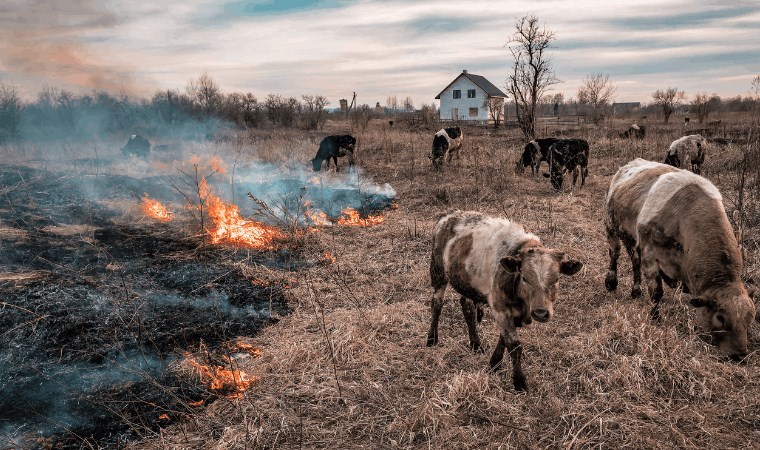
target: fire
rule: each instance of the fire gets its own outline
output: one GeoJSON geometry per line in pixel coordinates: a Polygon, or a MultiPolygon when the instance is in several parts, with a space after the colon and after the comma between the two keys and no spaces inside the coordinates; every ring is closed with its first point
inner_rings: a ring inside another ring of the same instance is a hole
{"type": "Polygon", "coordinates": [[[225,174],[225,169],[223,165],[223,162],[221,158],[217,156],[213,156],[209,161],[209,165],[213,171],[215,171],[221,174],[225,174]]]}
{"type": "Polygon", "coordinates": [[[384,218],[379,215],[372,216],[368,214],[366,218],[362,218],[357,210],[349,207],[341,211],[342,215],[337,221],[338,225],[355,226],[359,226],[366,227],[380,224],[384,222],[384,218]]]}
{"type": "Polygon", "coordinates": [[[214,224],[213,229],[208,230],[213,244],[226,243],[256,249],[272,250],[275,246],[273,241],[285,238],[285,233],[275,227],[268,226],[262,223],[241,218],[238,205],[225,203],[218,197],[208,193],[206,200],[209,216],[214,224]]]}
{"type": "Polygon", "coordinates": [[[199,407],[203,405],[205,400],[201,399],[197,401],[192,401],[188,403],[189,406],[194,407],[199,407]]]}
{"type": "Polygon", "coordinates": [[[259,381],[260,377],[252,376],[237,368],[227,369],[222,366],[202,364],[196,361],[193,357],[188,355],[187,360],[199,373],[202,381],[208,383],[209,389],[214,392],[227,398],[241,398],[243,394],[254,382],[259,381]]]}
{"type": "Polygon", "coordinates": [[[239,341],[230,345],[231,350],[239,352],[248,354],[255,357],[261,356],[262,352],[260,348],[257,347],[252,344],[245,342],[239,341]]]}
{"type": "Polygon", "coordinates": [[[311,221],[313,225],[318,226],[331,226],[332,224],[328,218],[328,216],[323,211],[319,210],[315,212],[307,210],[305,214],[307,218],[311,221]]]}
{"type": "Polygon", "coordinates": [[[160,222],[168,222],[172,220],[172,214],[168,212],[168,211],[164,205],[158,201],[150,198],[145,194],[144,198],[143,196],[141,207],[142,211],[150,217],[160,222]]]}

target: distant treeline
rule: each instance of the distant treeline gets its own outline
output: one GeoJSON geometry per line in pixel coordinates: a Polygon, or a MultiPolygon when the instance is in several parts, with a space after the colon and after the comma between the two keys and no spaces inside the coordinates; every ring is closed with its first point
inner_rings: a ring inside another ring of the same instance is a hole
{"type": "Polygon", "coordinates": [[[307,129],[321,129],[326,121],[328,100],[322,95],[303,95],[300,99],[273,94],[261,101],[253,94],[236,92],[225,94],[207,73],[190,82],[185,89],[158,91],[149,99],[141,99],[104,92],[77,95],[68,90],[51,87],[44,87],[33,101],[26,102],[22,100],[15,86],[0,82],[0,142],[11,140],[48,140],[64,138],[118,137],[130,133],[143,133],[149,136],[170,135],[189,138],[209,137],[222,127],[295,127],[307,129]]]}

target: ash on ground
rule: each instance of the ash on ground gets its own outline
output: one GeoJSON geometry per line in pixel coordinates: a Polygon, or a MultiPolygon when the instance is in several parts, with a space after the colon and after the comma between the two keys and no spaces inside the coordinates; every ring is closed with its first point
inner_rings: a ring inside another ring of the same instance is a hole
{"type": "Polygon", "coordinates": [[[145,222],[128,223],[102,199],[135,199],[147,192],[156,198],[172,199],[171,189],[153,180],[103,174],[88,180],[24,167],[0,166],[0,389],[0,447],[32,447],[53,444],[63,448],[115,446],[154,430],[187,409],[187,403],[214,396],[198,384],[177,376],[170,368],[182,351],[215,347],[238,336],[248,336],[287,311],[282,282],[271,278],[253,281],[245,268],[260,264],[285,268],[291,263],[289,255],[280,251],[254,255],[205,245],[199,239],[186,237],[171,226],[145,222]],[[98,201],[90,194],[98,191],[98,201]]]}

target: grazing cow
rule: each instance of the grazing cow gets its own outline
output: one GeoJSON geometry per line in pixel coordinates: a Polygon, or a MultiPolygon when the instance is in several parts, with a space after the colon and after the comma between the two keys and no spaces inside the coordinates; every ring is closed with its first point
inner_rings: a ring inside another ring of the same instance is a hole
{"type": "Polygon", "coordinates": [[[150,151],[151,146],[150,142],[146,139],[136,134],[130,136],[130,138],[126,145],[121,149],[124,156],[127,157],[133,154],[137,156],[143,157],[147,157],[150,151]]]}
{"type": "Polygon", "coordinates": [[[541,161],[548,161],[549,150],[551,146],[559,140],[558,138],[541,138],[539,139],[535,139],[526,144],[521,157],[516,164],[516,172],[521,173],[523,172],[525,167],[531,166],[533,176],[538,173],[541,161]]]}
{"type": "Polygon", "coordinates": [[[448,284],[461,295],[460,303],[468,329],[471,350],[479,351],[482,346],[475,326],[482,320],[484,304],[490,306],[500,333],[500,338],[490,360],[490,366],[494,371],[501,366],[505,349],[509,351],[513,366],[513,384],[517,391],[527,390],[527,383],[521,367],[522,348],[515,329],[533,321],[546,322],[553,316],[553,304],[558,294],[559,274],[572,275],[582,269],[582,263],[572,260],[563,260],[564,252],[544,247],[537,236],[525,232],[521,226],[506,219],[490,217],[476,212],[456,211],[440,219],[434,230],[430,268],[431,284],[434,290],[431,305],[432,317],[426,345],[431,346],[438,344],[438,324],[448,284]]]}
{"type": "Polygon", "coordinates": [[[330,157],[334,160],[336,171],[338,171],[338,157],[342,157],[348,155],[349,168],[353,167],[354,163],[353,155],[355,150],[356,140],[353,136],[347,135],[332,135],[324,138],[321,142],[315,158],[311,160],[314,172],[320,171],[324,161],[328,161],[328,171],[330,164],[330,157]]]}
{"type": "Polygon", "coordinates": [[[460,127],[452,127],[439,130],[434,136],[430,158],[435,169],[441,169],[445,158],[449,164],[454,153],[459,160],[459,151],[461,148],[463,135],[460,127]]]}
{"type": "Polygon", "coordinates": [[[701,174],[701,168],[705,159],[705,149],[707,142],[705,138],[699,134],[695,134],[682,137],[672,142],[666,155],[664,163],[680,168],[689,167],[691,171],[697,174],[701,174]]]}
{"type": "Polygon", "coordinates": [[[572,172],[573,175],[572,182],[575,186],[579,173],[581,177],[581,186],[585,185],[585,179],[588,175],[589,146],[588,142],[582,139],[561,139],[551,145],[548,160],[550,167],[550,174],[544,174],[545,177],[549,177],[553,187],[557,190],[561,189],[564,172],[572,172]]]}
{"type": "Polygon", "coordinates": [[[705,327],[721,350],[735,359],[743,359],[747,352],[747,331],[755,315],[755,308],[740,277],[742,270],[742,255],[723,207],[721,194],[713,184],[701,176],[666,165],[637,158],[620,168],[612,180],[607,194],[605,219],[610,258],[609,270],[605,280],[606,289],[613,292],[617,287],[617,264],[622,240],[632,261],[633,278],[632,297],[640,297],[642,271],[646,278],[649,294],[654,304],[651,311],[653,319],[659,317],[658,309],[663,293],[662,281],[673,287],[680,281],[685,292],[692,293],[691,305],[700,309],[700,315],[705,327]]]}
{"type": "Polygon", "coordinates": [[[640,140],[645,138],[646,132],[646,126],[640,126],[634,123],[629,129],[624,132],[619,134],[620,138],[626,139],[627,138],[635,138],[640,140]]]}

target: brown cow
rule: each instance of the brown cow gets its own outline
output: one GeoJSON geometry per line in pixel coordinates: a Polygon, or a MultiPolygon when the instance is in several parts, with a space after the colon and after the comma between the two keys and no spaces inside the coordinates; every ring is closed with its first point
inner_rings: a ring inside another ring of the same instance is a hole
{"type": "Polygon", "coordinates": [[[509,351],[513,365],[513,384],[517,391],[527,390],[527,382],[521,368],[522,347],[515,328],[530,324],[534,319],[540,322],[547,322],[553,316],[553,304],[558,294],[559,274],[572,275],[582,269],[582,263],[574,260],[563,260],[564,252],[544,247],[537,236],[525,232],[521,226],[506,219],[490,217],[477,212],[456,211],[440,219],[435,227],[430,268],[431,282],[434,292],[431,304],[432,318],[426,345],[431,346],[438,344],[438,323],[444,301],[444,294],[449,283],[461,296],[460,302],[468,329],[471,349],[479,352],[481,345],[476,326],[482,318],[484,304],[490,306],[500,332],[500,338],[490,360],[490,366],[494,371],[501,366],[505,349],[509,351]]]}
{"type": "Polygon", "coordinates": [[[641,271],[647,279],[648,291],[653,302],[652,317],[657,319],[659,303],[663,295],[662,280],[674,288],[679,280],[683,285],[684,291],[692,294],[691,305],[700,309],[704,325],[720,349],[734,359],[743,359],[747,353],[748,329],[755,315],[755,308],[740,277],[742,270],[742,255],[723,207],[721,195],[715,186],[704,178],[688,171],[641,159],[635,159],[619,169],[613,178],[608,192],[605,217],[610,257],[609,271],[605,280],[606,288],[611,291],[617,289],[617,264],[622,240],[632,261],[634,282],[631,297],[641,296],[641,271]]]}

